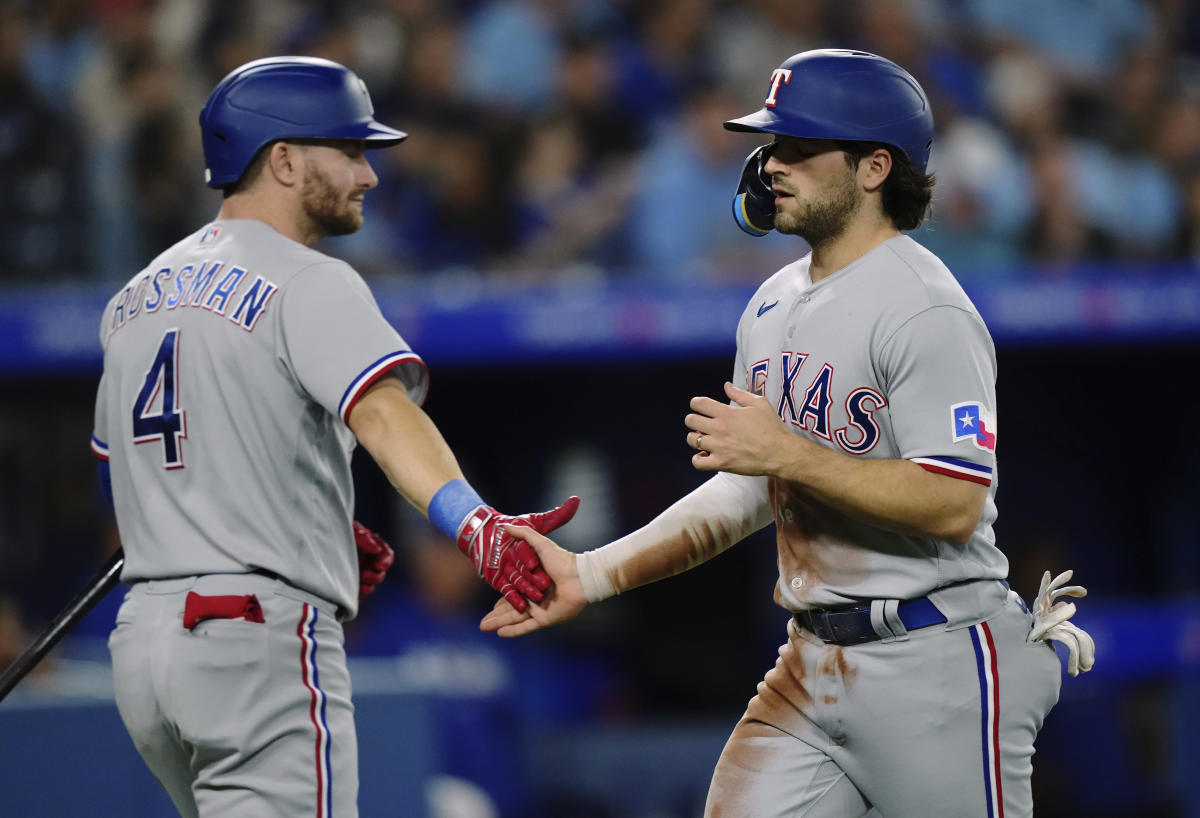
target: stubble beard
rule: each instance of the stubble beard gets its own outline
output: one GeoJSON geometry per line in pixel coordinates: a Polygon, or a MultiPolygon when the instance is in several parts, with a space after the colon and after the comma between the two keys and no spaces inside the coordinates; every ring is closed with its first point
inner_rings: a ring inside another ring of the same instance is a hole
{"type": "Polygon", "coordinates": [[[306,176],[301,189],[301,204],[313,227],[313,231],[323,236],[339,236],[354,233],[362,227],[363,217],[361,211],[351,204],[347,197],[339,193],[328,176],[311,162],[306,164],[306,176]]]}
{"type": "Polygon", "coordinates": [[[775,218],[775,229],[782,233],[801,236],[814,250],[827,245],[845,232],[852,218],[862,203],[863,195],[856,183],[855,175],[849,171],[840,181],[830,186],[826,196],[818,200],[811,199],[802,203],[795,199],[800,206],[797,212],[778,211],[775,218]]]}

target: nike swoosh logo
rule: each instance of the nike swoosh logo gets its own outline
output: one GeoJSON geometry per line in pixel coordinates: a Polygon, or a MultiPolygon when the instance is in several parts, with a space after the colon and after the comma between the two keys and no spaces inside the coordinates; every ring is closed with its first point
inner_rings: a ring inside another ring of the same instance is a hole
{"type": "Polygon", "coordinates": [[[759,317],[763,316],[766,312],[770,310],[780,302],[777,300],[768,305],[765,301],[758,309],[757,314],[758,318],[759,317]]]}

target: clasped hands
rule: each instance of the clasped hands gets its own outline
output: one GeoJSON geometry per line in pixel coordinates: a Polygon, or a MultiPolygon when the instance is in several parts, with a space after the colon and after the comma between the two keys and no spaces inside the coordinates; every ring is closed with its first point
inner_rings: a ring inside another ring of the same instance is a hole
{"type": "Polygon", "coordinates": [[[526,611],[529,601],[540,602],[553,581],[543,569],[532,547],[520,533],[522,529],[530,529],[539,534],[547,534],[569,521],[574,515],[580,503],[579,498],[572,496],[561,505],[549,511],[516,516],[506,515],[487,505],[479,506],[464,522],[459,531],[457,543],[459,548],[472,562],[480,576],[502,595],[502,600],[518,612],[526,611]]]}
{"type": "MultiPolygon", "coordinates": [[[[702,471],[724,471],[742,474],[761,474],[774,467],[770,459],[778,457],[785,448],[801,439],[789,431],[765,398],[725,383],[725,393],[731,404],[704,397],[694,397],[689,404],[692,411],[685,418],[688,445],[698,450],[692,459],[693,466],[702,471]]],[[[505,531],[537,556],[540,576],[547,576],[553,583],[538,589],[538,596],[514,601],[511,593],[501,598],[481,622],[481,629],[505,637],[518,636],[574,617],[586,606],[587,600],[579,576],[575,554],[565,550],[543,535],[547,531],[504,526],[505,531]]]]}

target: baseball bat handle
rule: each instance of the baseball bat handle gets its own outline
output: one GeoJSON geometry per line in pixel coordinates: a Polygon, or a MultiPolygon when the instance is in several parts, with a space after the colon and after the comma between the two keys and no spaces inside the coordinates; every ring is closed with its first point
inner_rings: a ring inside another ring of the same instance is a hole
{"type": "Polygon", "coordinates": [[[75,625],[117,584],[124,561],[123,549],[118,548],[82,590],[55,618],[38,637],[0,677],[0,702],[4,699],[11,691],[57,643],[67,631],[75,625]]]}

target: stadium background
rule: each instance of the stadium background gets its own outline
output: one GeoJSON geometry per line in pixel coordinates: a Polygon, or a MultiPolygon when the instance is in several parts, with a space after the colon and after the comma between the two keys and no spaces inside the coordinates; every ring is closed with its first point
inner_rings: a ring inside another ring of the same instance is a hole
{"type": "MultiPolygon", "coordinates": [[[[48,622],[117,543],[87,447],[99,360],[97,321],[106,296],[160,250],[215,214],[219,195],[202,188],[196,114],[210,86],[241,61],[282,52],[330,57],[366,78],[380,119],[413,134],[402,148],[372,156],[382,184],[367,199],[367,228],[325,246],[363,271],[388,317],[431,365],[432,391],[427,406],[485,497],[507,511],[538,510],[577,492],[585,504],[561,541],[584,549],[640,524],[701,479],[690,467],[681,419],[692,394],[718,395],[731,367],[735,320],[755,284],[803,249],[796,239],[744,237],[728,215],[728,201],[752,139],[723,132],[720,122],[758,106],[769,71],[791,52],[843,45],[881,53],[912,70],[933,99],[938,129],[931,165],[938,177],[933,220],[914,235],[950,264],[992,327],[1000,356],[1000,543],[1011,559],[1013,586],[1030,598],[1043,568],[1071,568],[1091,592],[1076,620],[1097,637],[1097,669],[1065,684],[1034,758],[1039,815],[1200,816],[1200,528],[1194,381],[1200,369],[1200,11],[1187,0],[457,0],[239,0],[6,0],[0,3],[0,582],[0,665],[48,622]]],[[[461,816],[695,816],[713,761],[778,645],[785,615],[770,603],[774,545],[761,534],[690,574],[597,606],[558,630],[508,644],[476,635],[473,623],[490,602],[459,556],[396,502],[371,463],[358,461],[359,518],[389,537],[402,559],[347,632],[359,705],[364,815],[424,815],[426,797],[461,816]],[[522,734],[520,754],[497,749],[511,730],[522,734]]],[[[103,642],[118,594],[112,595],[0,709],[0,815],[171,815],[115,719],[103,642]]]]}

